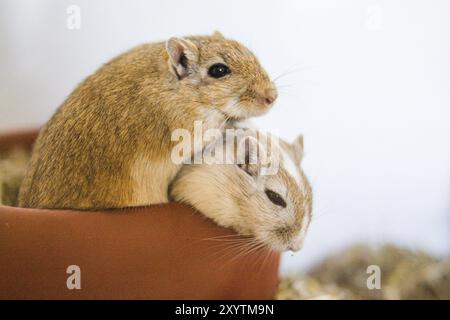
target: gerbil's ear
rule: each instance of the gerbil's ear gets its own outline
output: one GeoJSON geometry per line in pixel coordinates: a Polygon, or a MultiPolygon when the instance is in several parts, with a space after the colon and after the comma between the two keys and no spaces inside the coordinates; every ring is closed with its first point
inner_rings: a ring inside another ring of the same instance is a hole
{"type": "Polygon", "coordinates": [[[188,75],[190,68],[198,62],[198,49],[194,43],[186,39],[171,37],[166,43],[166,49],[169,56],[169,63],[171,68],[178,78],[178,79],[182,79],[188,75]]]}
{"type": "Polygon", "coordinates": [[[303,158],[304,152],[304,142],[303,135],[298,135],[295,139],[293,143],[291,144],[297,164],[300,164],[303,158]]]}
{"type": "Polygon", "coordinates": [[[260,150],[259,144],[256,138],[250,136],[245,138],[241,140],[238,149],[238,166],[248,174],[253,177],[259,176],[261,169],[261,162],[259,158],[259,154],[260,150]],[[242,154],[244,158],[242,162],[242,154]]]}
{"type": "Polygon", "coordinates": [[[216,31],[213,32],[212,37],[220,39],[225,39],[225,38],[222,33],[216,30],[216,31]]]}

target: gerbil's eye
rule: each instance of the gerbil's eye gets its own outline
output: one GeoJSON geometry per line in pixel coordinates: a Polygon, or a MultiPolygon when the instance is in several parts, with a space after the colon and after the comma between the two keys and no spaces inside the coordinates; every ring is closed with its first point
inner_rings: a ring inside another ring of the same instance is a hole
{"type": "Polygon", "coordinates": [[[286,208],[286,203],[282,197],[282,196],[275,192],[271,190],[267,189],[265,189],[265,192],[270,201],[279,206],[286,208]]]}
{"type": "Polygon", "coordinates": [[[214,78],[219,78],[223,77],[228,74],[232,72],[231,71],[228,66],[225,65],[220,63],[218,63],[211,66],[208,71],[208,75],[214,78]]]}

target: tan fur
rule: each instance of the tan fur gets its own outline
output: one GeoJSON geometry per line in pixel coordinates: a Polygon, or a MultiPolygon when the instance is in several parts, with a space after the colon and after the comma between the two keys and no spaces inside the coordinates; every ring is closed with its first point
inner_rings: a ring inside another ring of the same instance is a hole
{"type": "MultiPolygon", "coordinates": [[[[182,168],[170,186],[170,194],[173,200],[189,204],[220,225],[226,227],[231,227],[241,234],[255,237],[258,241],[266,244],[276,250],[282,251],[288,249],[296,251],[302,247],[305,235],[311,221],[312,209],[312,190],[309,183],[300,166],[301,157],[303,152],[302,146],[298,145],[298,138],[293,145],[281,140],[279,145],[272,145],[271,148],[279,148],[281,158],[280,167],[277,173],[273,175],[259,175],[255,177],[250,176],[236,164],[211,164],[187,165],[182,168]],[[271,202],[265,194],[266,187],[282,195],[287,204],[286,208],[279,207],[271,202]],[[286,161],[293,161],[300,177],[298,181],[293,176],[293,171],[286,169],[286,161]]],[[[236,145],[225,145],[226,149],[234,148],[231,153],[235,152],[236,145]]],[[[258,135],[263,133],[259,130],[258,135]]]]}
{"type": "Polygon", "coordinates": [[[88,209],[117,208],[139,205],[145,205],[167,201],[167,186],[181,167],[170,162],[170,152],[175,142],[171,142],[171,132],[181,127],[192,131],[194,120],[207,121],[205,128],[225,125],[227,119],[251,117],[265,113],[271,106],[264,102],[264,96],[276,97],[276,89],[254,55],[239,43],[216,34],[212,36],[197,36],[180,39],[173,38],[166,42],[144,44],[121,55],[106,64],[77,87],[40,132],[26,176],[20,190],[19,205],[23,207],[88,209]],[[233,73],[221,79],[213,79],[206,74],[209,67],[214,62],[222,62],[229,66],[233,73]],[[181,49],[188,60],[186,69],[181,68],[174,59],[181,49]],[[239,102],[230,107],[230,100],[239,102]],[[176,72],[183,72],[182,78],[176,72]]]}

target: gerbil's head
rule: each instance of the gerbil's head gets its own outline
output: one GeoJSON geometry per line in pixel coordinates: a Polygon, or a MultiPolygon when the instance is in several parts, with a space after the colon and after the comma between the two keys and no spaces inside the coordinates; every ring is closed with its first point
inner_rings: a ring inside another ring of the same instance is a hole
{"type": "Polygon", "coordinates": [[[170,38],[166,43],[166,49],[168,56],[169,69],[172,75],[171,80],[178,90],[193,92],[195,87],[196,96],[191,99],[206,108],[221,112],[226,119],[238,120],[263,114],[270,109],[277,97],[276,87],[260,64],[255,55],[237,41],[226,39],[216,31],[212,36],[195,36],[183,38],[170,38]]]}
{"type": "MultiPolygon", "coordinates": [[[[261,242],[265,243],[274,249],[280,251],[288,250],[297,251],[302,248],[304,239],[312,218],[312,190],[308,180],[300,166],[303,154],[303,137],[299,136],[292,144],[286,143],[280,139],[278,145],[271,148],[278,148],[278,170],[270,174],[262,174],[263,166],[257,162],[253,164],[245,164],[237,167],[240,169],[238,181],[248,191],[245,201],[239,201],[239,214],[242,219],[238,219],[239,225],[234,227],[240,232],[245,232],[253,236],[261,242]]],[[[252,158],[252,153],[260,152],[257,145],[251,147],[251,143],[249,148],[245,151],[250,153],[245,159],[252,158]]],[[[263,167],[271,166],[267,162],[263,167]]]]}
{"type": "Polygon", "coordinates": [[[300,166],[303,153],[303,140],[301,136],[292,144],[281,141],[271,148],[277,148],[277,153],[269,152],[278,156],[278,169],[269,174],[264,170],[273,165],[273,159],[268,162],[254,161],[257,154],[261,154],[259,143],[250,138],[245,144],[245,160],[243,164],[193,165],[184,166],[172,184],[170,193],[174,200],[187,203],[191,205],[220,225],[233,228],[239,233],[253,237],[259,242],[267,245],[273,249],[279,251],[289,250],[296,251],[301,249],[305,235],[310,224],[312,213],[312,191],[309,183],[300,166]]]}

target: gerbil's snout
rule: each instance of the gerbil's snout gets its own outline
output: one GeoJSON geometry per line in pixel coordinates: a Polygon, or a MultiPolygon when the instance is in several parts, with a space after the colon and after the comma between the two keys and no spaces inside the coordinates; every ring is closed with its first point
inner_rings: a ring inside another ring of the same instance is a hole
{"type": "Polygon", "coordinates": [[[271,85],[271,86],[262,90],[255,90],[256,92],[255,91],[256,96],[255,97],[258,103],[262,106],[266,108],[270,107],[276,100],[278,96],[277,88],[273,85],[271,85]]]}
{"type": "Polygon", "coordinates": [[[275,240],[272,244],[276,243],[275,248],[280,251],[284,251],[288,250],[293,251],[298,251],[303,248],[304,240],[304,233],[295,226],[291,225],[280,227],[274,230],[273,238],[275,240]]]}
{"type": "Polygon", "coordinates": [[[278,93],[276,89],[274,88],[268,88],[270,89],[266,89],[262,96],[262,103],[268,106],[274,103],[278,96],[278,93]]]}
{"type": "Polygon", "coordinates": [[[298,251],[302,249],[303,247],[304,240],[302,237],[301,239],[297,239],[288,246],[288,250],[293,251],[298,251]]]}

